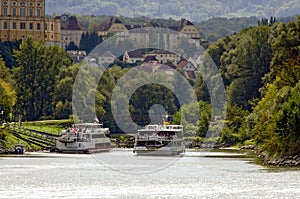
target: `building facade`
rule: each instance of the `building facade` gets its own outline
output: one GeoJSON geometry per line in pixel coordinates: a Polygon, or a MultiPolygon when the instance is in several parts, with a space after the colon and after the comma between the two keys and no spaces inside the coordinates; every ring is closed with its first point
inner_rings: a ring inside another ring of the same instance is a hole
{"type": "Polygon", "coordinates": [[[52,44],[60,43],[60,26],[59,21],[52,19],[45,19],[45,0],[0,0],[1,9],[0,10],[0,37],[1,41],[14,41],[23,40],[30,36],[36,41],[44,38],[52,44]]]}
{"type": "Polygon", "coordinates": [[[64,14],[64,15],[55,17],[55,20],[59,20],[61,25],[61,47],[65,49],[70,43],[71,42],[75,42],[73,43],[79,47],[80,47],[80,42],[82,34],[87,32],[86,30],[77,19],[77,17],[64,14]]]}

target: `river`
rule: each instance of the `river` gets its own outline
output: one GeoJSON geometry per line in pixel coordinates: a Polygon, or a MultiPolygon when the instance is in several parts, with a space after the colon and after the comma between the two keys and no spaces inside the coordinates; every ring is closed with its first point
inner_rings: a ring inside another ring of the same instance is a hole
{"type": "Polygon", "coordinates": [[[253,163],[253,159],[238,153],[216,152],[205,152],[187,151],[185,155],[180,157],[134,156],[131,150],[120,150],[116,149],[110,152],[90,155],[78,154],[32,153],[22,156],[0,156],[0,198],[145,198],[244,198],[300,198],[300,169],[279,169],[269,168],[253,163]]]}

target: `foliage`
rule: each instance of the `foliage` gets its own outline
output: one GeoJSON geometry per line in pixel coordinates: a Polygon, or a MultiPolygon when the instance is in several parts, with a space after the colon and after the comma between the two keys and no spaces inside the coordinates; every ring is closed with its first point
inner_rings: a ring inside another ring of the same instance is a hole
{"type": "Polygon", "coordinates": [[[245,133],[245,129],[243,127],[244,124],[246,119],[249,114],[249,112],[241,107],[235,104],[233,105],[228,104],[227,106],[226,113],[226,124],[224,128],[222,133],[220,142],[224,145],[230,146],[238,143],[242,143],[247,140],[251,138],[248,133],[245,133]]]}
{"type": "Polygon", "coordinates": [[[66,51],[75,51],[79,50],[79,48],[72,40],[66,47],[66,51]]]}
{"type": "Polygon", "coordinates": [[[0,54],[4,61],[6,66],[9,68],[13,68],[12,67],[17,65],[17,63],[14,57],[13,56],[13,50],[18,50],[21,43],[21,41],[10,42],[12,41],[2,42],[0,40],[0,54]]]}
{"type": "MultiPolygon", "coordinates": [[[[255,143],[258,147],[272,156],[294,155],[299,153],[300,144],[299,137],[299,106],[300,54],[300,16],[295,22],[283,23],[278,23],[273,17],[269,20],[263,19],[258,27],[247,28],[235,35],[225,37],[210,45],[207,51],[219,68],[224,80],[228,102],[226,124],[221,137],[221,142],[226,145],[231,145],[239,143],[255,143]]],[[[202,85],[200,80],[196,85],[202,85]]]]}
{"type": "Polygon", "coordinates": [[[287,25],[280,23],[275,25],[273,29],[271,42],[274,50],[274,55],[271,62],[271,71],[263,78],[266,84],[263,88],[263,98],[256,106],[252,114],[251,115],[253,124],[250,124],[248,130],[256,133],[255,140],[261,149],[274,156],[293,155],[300,153],[299,126],[300,121],[299,114],[299,102],[300,70],[299,65],[300,49],[300,33],[299,29],[300,25],[300,18],[299,16],[296,22],[291,22],[287,25]]]}
{"type": "Polygon", "coordinates": [[[78,65],[73,65],[69,67],[63,66],[61,67],[59,72],[56,78],[56,82],[57,82],[55,86],[53,98],[53,103],[55,107],[54,114],[54,118],[57,119],[64,119],[69,117],[72,113],[72,104],[71,106],[72,98],[72,92],[73,86],[79,67],[78,65]]]}
{"type": "Polygon", "coordinates": [[[15,91],[11,85],[0,78],[0,96],[1,94],[0,103],[0,108],[1,120],[4,119],[9,118],[10,120],[12,116],[13,106],[15,105],[16,101],[16,95],[15,91]],[[3,116],[1,113],[3,110],[3,116]]]}
{"type": "Polygon", "coordinates": [[[96,46],[102,42],[102,38],[98,36],[96,32],[91,32],[93,33],[86,32],[88,33],[83,33],[81,37],[79,48],[81,50],[86,51],[87,54],[89,54],[96,46]]]}
{"type": "Polygon", "coordinates": [[[38,42],[34,42],[32,38],[30,37],[22,43],[19,50],[15,50],[14,54],[18,63],[18,67],[13,70],[16,82],[18,82],[17,87],[17,109],[19,113],[23,115],[25,120],[36,120],[43,116],[48,116],[52,115],[54,110],[52,102],[53,102],[53,94],[56,83],[56,76],[62,66],[70,66],[71,60],[67,53],[62,49],[57,46],[46,46],[45,42],[42,39],[38,42]]]}
{"type": "Polygon", "coordinates": [[[12,115],[13,108],[16,102],[16,94],[15,90],[13,86],[14,85],[14,81],[9,71],[6,67],[4,62],[2,58],[0,56],[0,97],[1,95],[0,102],[0,107],[1,120],[4,119],[11,119],[12,115]],[[2,110],[3,112],[3,114],[1,114],[2,110]]]}
{"type": "Polygon", "coordinates": [[[211,106],[209,103],[202,101],[198,101],[200,102],[183,105],[178,112],[174,115],[174,119],[176,124],[182,124],[184,127],[184,131],[186,136],[196,136],[205,137],[207,133],[208,129],[211,119],[211,106]]]}
{"type": "Polygon", "coordinates": [[[231,18],[219,17],[215,17],[198,23],[196,22],[194,23],[198,29],[200,33],[201,38],[210,42],[214,42],[221,38],[232,35],[237,33],[241,30],[248,27],[255,26],[257,22],[257,18],[255,17],[249,17],[231,18]]]}
{"type": "Polygon", "coordinates": [[[211,56],[215,63],[219,68],[223,77],[227,92],[227,98],[229,103],[237,105],[249,110],[252,109],[248,101],[254,98],[260,98],[259,88],[261,88],[263,84],[261,80],[264,75],[270,70],[270,64],[272,53],[271,45],[269,42],[271,28],[268,26],[261,26],[245,29],[236,35],[229,36],[218,41],[210,46],[207,51],[211,56]]]}

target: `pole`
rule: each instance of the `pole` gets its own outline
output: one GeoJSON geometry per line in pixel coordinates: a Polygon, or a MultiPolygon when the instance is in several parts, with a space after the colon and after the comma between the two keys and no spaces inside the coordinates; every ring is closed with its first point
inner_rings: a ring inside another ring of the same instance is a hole
{"type": "Polygon", "coordinates": [[[4,115],[4,111],[2,109],[1,113],[2,117],[1,121],[3,124],[4,115]]]}

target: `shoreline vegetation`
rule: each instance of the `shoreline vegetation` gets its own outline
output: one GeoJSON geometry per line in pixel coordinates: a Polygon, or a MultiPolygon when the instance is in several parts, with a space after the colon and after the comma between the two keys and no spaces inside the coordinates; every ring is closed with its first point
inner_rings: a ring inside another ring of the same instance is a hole
{"type": "MultiPolygon", "coordinates": [[[[273,17],[259,21],[257,26],[246,28],[235,34],[229,35],[209,44],[202,56],[202,61],[196,66],[203,67],[211,58],[216,65],[223,80],[226,94],[226,116],[220,118],[225,124],[219,139],[213,137],[217,134],[219,124],[217,118],[211,118],[212,114],[211,98],[219,94],[220,89],[215,77],[208,78],[212,87],[209,92],[205,81],[201,75],[197,75],[194,79],[188,79],[196,96],[199,101],[181,106],[171,90],[158,84],[144,85],[135,91],[130,100],[130,113],[134,122],[141,126],[150,122],[149,108],[155,104],[161,104],[168,109],[168,113],[174,116],[174,124],[183,124],[187,148],[214,148],[237,146],[254,150],[266,165],[288,166],[292,165],[299,166],[300,146],[300,22],[300,16],[295,20],[288,23],[279,22],[273,17]],[[213,143],[219,143],[216,147],[213,143]]],[[[99,73],[103,74],[95,90],[84,91],[83,95],[94,97],[96,106],[81,109],[84,115],[95,109],[97,118],[110,129],[113,141],[120,147],[131,147],[134,139],[123,135],[113,138],[114,133],[122,132],[113,117],[111,106],[114,87],[130,69],[140,64],[129,65],[119,60],[115,62],[103,71],[103,68],[90,67],[90,63],[85,63],[83,67],[74,63],[65,50],[57,46],[47,46],[43,39],[37,42],[29,36],[26,40],[12,48],[4,48],[7,55],[8,60],[0,57],[0,91],[1,121],[17,121],[20,114],[23,121],[31,121],[56,119],[45,123],[39,122],[23,123],[24,128],[31,128],[31,131],[0,127],[0,145],[7,148],[11,147],[22,140],[28,140],[23,146],[30,150],[40,149],[55,141],[44,137],[49,133],[56,134],[62,129],[67,128],[70,122],[58,124],[61,119],[71,118],[72,112],[72,94],[75,80],[79,69],[83,70],[82,74],[96,74],[84,76],[81,81],[87,88],[95,82],[99,73]]],[[[140,70],[133,82],[150,80],[147,74],[140,70]]],[[[180,90],[185,88],[180,86],[180,82],[174,82],[170,87],[180,90]]],[[[154,72],[150,74],[158,78],[168,80],[165,74],[158,75],[154,72]]],[[[126,81],[123,88],[132,86],[132,81],[126,81]]],[[[122,100],[125,96],[119,91],[117,98],[122,100]]],[[[213,74],[210,68],[206,68],[206,74],[213,74]]],[[[94,117],[93,113],[88,121],[92,121],[94,117]]],[[[191,50],[192,46],[184,46],[191,50]]],[[[72,119],[82,119],[75,116],[72,119]]],[[[154,49],[145,49],[149,52],[154,49]]],[[[6,45],[12,46],[10,42],[6,45]]]]}
{"type": "MultiPolygon", "coordinates": [[[[254,163],[259,164],[264,166],[277,167],[300,167],[300,155],[278,157],[276,158],[272,157],[263,151],[257,149],[255,145],[242,145],[226,146],[221,144],[217,142],[209,141],[211,142],[206,142],[202,139],[198,137],[186,137],[185,142],[186,150],[199,151],[228,152],[229,153],[235,152],[238,153],[244,153],[243,157],[250,157],[254,159],[254,163]]],[[[0,129],[0,135],[6,135],[6,142],[2,138],[0,144],[4,149],[6,145],[8,152],[4,153],[0,153],[1,155],[14,154],[13,151],[14,146],[21,143],[23,145],[26,152],[49,152],[49,150],[36,145],[25,142],[15,137],[2,126],[0,129]]],[[[52,133],[57,134],[63,129],[67,126],[71,125],[71,120],[59,120],[55,121],[44,121],[28,122],[24,123],[24,127],[36,130],[48,131],[48,133],[52,133]]],[[[132,149],[134,145],[135,139],[133,135],[127,134],[112,134],[110,137],[112,144],[114,148],[127,149],[132,149]]]]}

